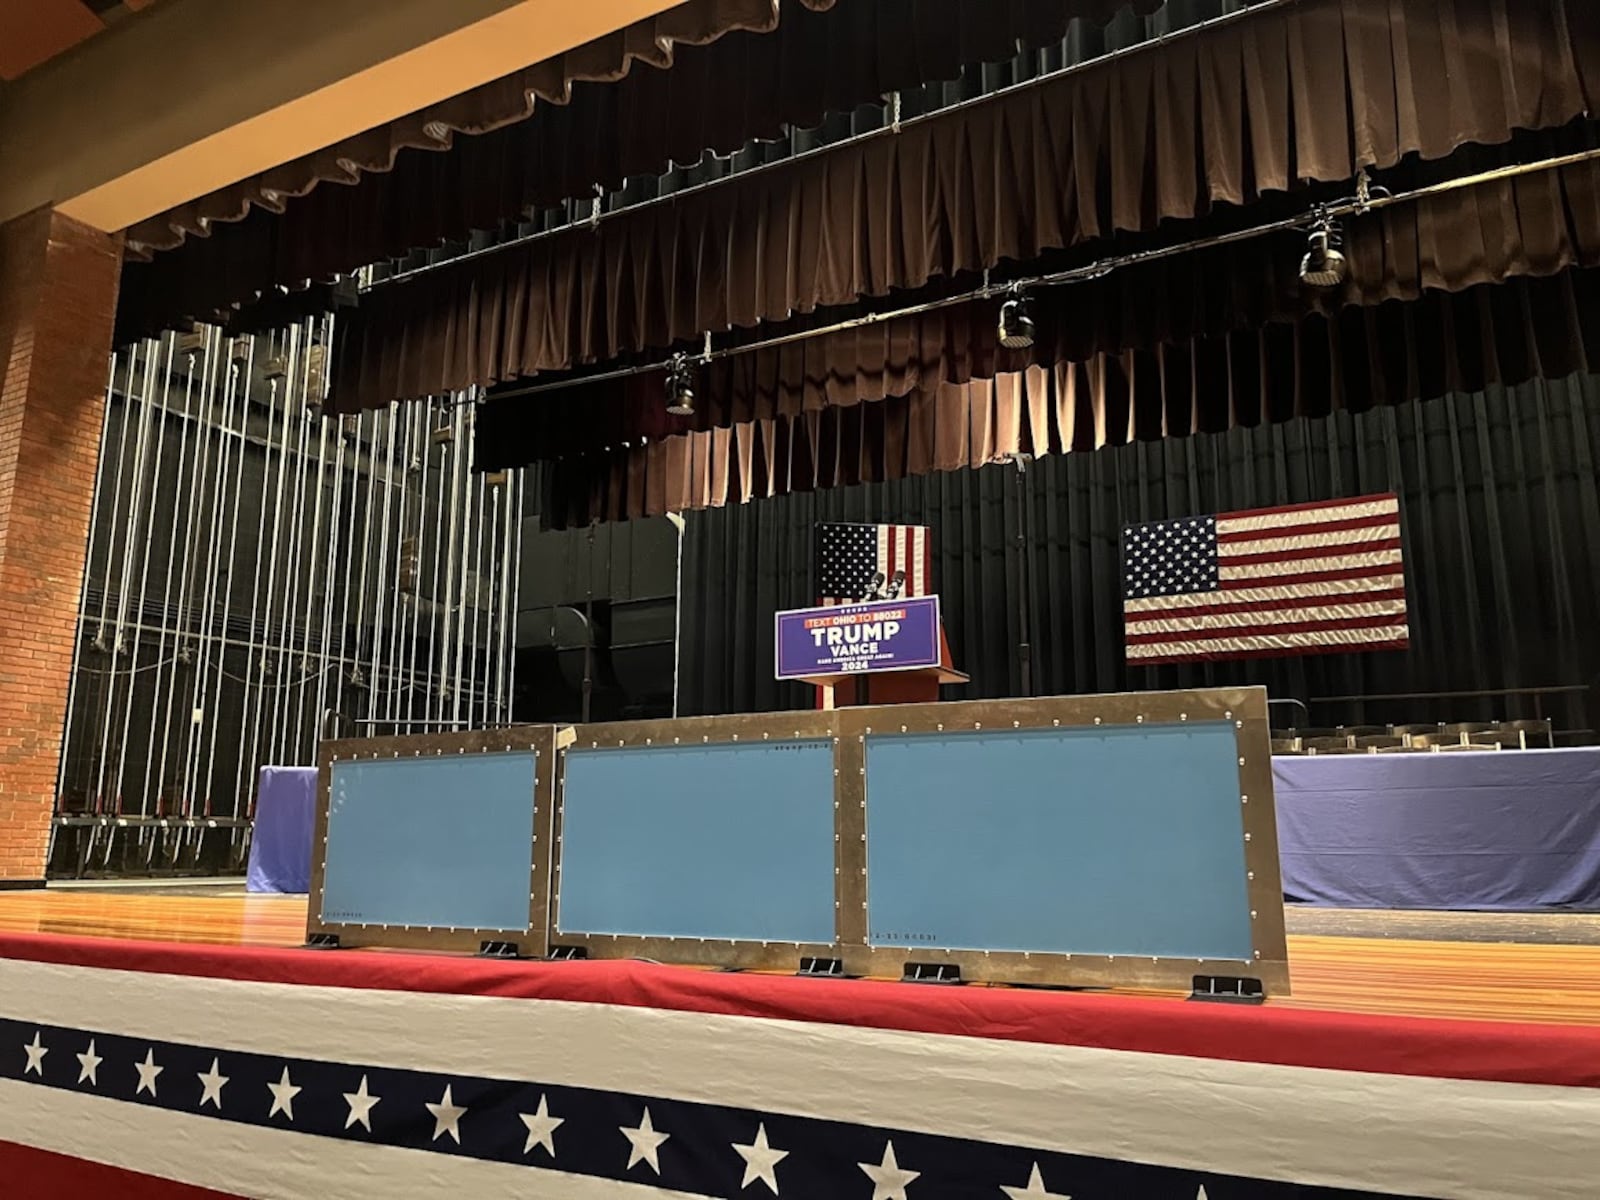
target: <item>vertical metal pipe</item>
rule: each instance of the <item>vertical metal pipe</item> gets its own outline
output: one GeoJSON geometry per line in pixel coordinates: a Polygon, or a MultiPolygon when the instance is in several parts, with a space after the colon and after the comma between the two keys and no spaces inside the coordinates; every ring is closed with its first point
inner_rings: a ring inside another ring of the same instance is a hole
{"type": "Polygon", "coordinates": [[[454,631],[457,623],[456,606],[458,565],[460,558],[459,537],[463,481],[461,468],[466,459],[460,448],[463,423],[458,397],[452,398],[450,411],[452,438],[450,446],[451,480],[450,508],[446,546],[446,579],[443,600],[443,628],[439,644],[439,721],[446,721],[454,699],[449,694],[453,670],[454,631]]]}
{"type": "Polygon", "coordinates": [[[465,452],[457,456],[463,460],[462,474],[464,495],[462,504],[464,524],[459,545],[460,568],[456,604],[455,630],[456,634],[454,680],[452,688],[451,721],[456,724],[461,720],[466,644],[466,633],[468,570],[468,546],[472,538],[471,470],[473,462],[471,431],[475,405],[469,401],[461,409],[460,423],[465,442],[465,452]]]}
{"type": "MultiPolygon", "coordinates": [[[[341,620],[339,630],[338,672],[335,677],[331,707],[342,713],[347,670],[352,660],[348,653],[348,636],[350,628],[351,573],[355,564],[356,509],[360,486],[361,414],[356,414],[350,446],[351,472],[348,529],[342,579],[341,620]]],[[[341,421],[341,439],[346,438],[341,421]]]]}
{"type": "Polygon", "coordinates": [[[217,430],[218,462],[207,539],[207,573],[202,593],[198,670],[191,703],[189,734],[185,757],[186,789],[192,789],[205,815],[212,813],[212,765],[209,760],[205,776],[198,770],[209,734],[213,749],[220,710],[226,643],[219,640],[216,649],[217,700],[212,701],[210,688],[213,666],[207,640],[211,636],[217,615],[218,593],[222,592],[222,623],[217,637],[226,638],[243,472],[245,445],[244,432],[248,411],[248,382],[253,369],[254,343],[246,340],[244,361],[237,360],[238,344],[232,342],[219,367],[224,374],[224,400],[217,430]],[[239,401],[241,420],[237,441],[239,448],[238,463],[234,462],[235,435],[232,424],[235,398],[239,401]],[[223,544],[224,519],[231,510],[232,518],[226,558],[218,558],[223,544]],[[232,503],[228,503],[227,483],[231,470],[234,485],[232,503]]]}
{"type": "MultiPolygon", "coordinates": [[[[172,749],[172,719],[178,693],[189,690],[180,684],[180,668],[193,667],[189,647],[197,526],[196,516],[203,504],[212,441],[208,432],[215,401],[222,336],[219,328],[208,326],[204,342],[197,413],[192,417],[195,427],[196,461],[189,488],[179,487],[179,497],[187,499],[182,555],[179,568],[177,611],[173,618],[176,634],[162,722],[162,745],[156,779],[164,782],[172,749]]],[[[191,790],[186,756],[177,781],[178,811],[185,817],[193,816],[193,794],[191,790]]],[[[192,725],[192,708],[184,713],[189,722],[180,732],[192,725]]],[[[186,440],[180,449],[180,457],[187,457],[186,440]]],[[[172,565],[169,558],[168,574],[170,583],[172,565]]]]}
{"type": "Polygon", "coordinates": [[[484,669],[480,723],[485,728],[498,723],[499,697],[498,692],[500,639],[497,619],[502,611],[500,604],[501,556],[500,552],[503,541],[500,518],[500,485],[498,481],[488,486],[489,495],[489,518],[486,536],[492,541],[489,556],[489,577],[486,584],[480,579],[481,594],[485,597],[484,669]]]}
{"type": "MultiPolygon", "coordinates": [[[[114,739],[111,735],[118,685],[117,658],[121,650],[121,629],[125,614],[125,594],[131,569],[132,531],[130,527],[123,535],[121,570],[116,575],[117,610],[113,617],[112,636],[108,643],[105,639],[106,606],[103,600],[100,629],[97,635],[109,659],[106,673],[105,706],[101,724],[99,765],[95,776],[96,812],[120,808],[117,798],[107,793],[108,775],[114,739]]],[[[119,446],[116,497],[113,504],[112,524],[107,549],[105,595],[108,600],[113,584],[112,562],[116,555],[122,479],[126,459],[119,446]]],[[[138,473],[142,468],[148,405],[140,403],[136,406],[139,426],[134,439],[134,470],[129,489],[129,507],[131,511],[137,493],[138,473]]],[[[131,356],[128,386],[124,394],[122,444],[126,443],[127,426],[134,419],[136,403],[133,393],[133,363],[138,357],[137,346],[131,356]]],[[[144,342],[144,367],[139,379],[140,390],[148,392],[152,363],[159,349],[159,342],[144,342]]]]}
{"type": "MultiPolygon", "coordinates": [[[[434,426],[434,403],[429,399],[420,406],[420,425],[421,435],[418,452],[420,478],[413,548],[412,576],[408,593],[411,606],[409,644],[406,653],[406,668],[408,683],[407,702],[401,715],[408,720],[417,720],[415,698],[419,692],[417,661],[423,605],[421,582],[422,564],[421,557],[427,531],[429,468],[432,456],[431,437],[434,426]]],[[[428,688],[424,682],[420,693],[426,698],[428,688]]],[[[414,732],[414,728],[407,726],[407,732],[414,732]]]]}
{"type": "Polygon", "coordinates": [[[68,783],[68,765],[71,757],[73,724],[78,693],[84,636],[87,630],[90,599],[91,568],[100,513],[112,394],[118,365],[118,356],[114,351],[110,358],[92,496],[90,520],[83,575],[81,579],[79,609],[74,631],[73,656],[56,789],[55,812],[63,811],[68,783]]]}
{"type": "MultiPolygon", "coordinates": [[[[328,421],[321,408],[321,397],[317,397],[318,452],[314,488],[314,504],[311,533],[306,548],[305,566],[299,571],[305,576],[306,596],[304,630],[301,647],[299,676],[304,680],[297,688],[293,725],[293,739],[288,748],[287,761],[304,764],[315,763],[316,728],[321,718],[321,704],[313,709],[309,755],[306,742],[305,697],[314,675],[317,682],[317,694],[320,699],[328,668],[325,652],[313,658],[313,628],[312,609],[316,599],[317,565],[326,558],[321,552],[322,525],[326,476],[328,421]]],[[[326,590],[325,571],[323,581],[326,590]]]]}
{"type": "MultiPolygon", "coordinates": [[[[170,687],[161,688],[162,673],[168,665],[166,660],[168,627],[175,623],[170,616],[178,540],[177,509],[188,496],[188,511],[192,522],[195,479],[191,477],[189,489],[184,488],[185,471],[189,465],[188,436],[194,398],[196,367],[201,369],[200,392],[202,408],[204,403],[205,371],[209,366],[210,335],[209,330],[203,339],[203,355],[188,354],[174,496],[173,523],[169,540],[159,628],[151,716],[146,742],[145,769],[147,791],[153,786],[159,803],[164,785],[167,750],[166,738],[170,735],[171,698],[176,685],[177,645],[182,632],[175,633],[170,687]],[[156,729],[163,729],[163,744],[158,766],[155,751],[156,729]],[[165,717],[158,721],[156,713],[162,708],[162,690],[165,694],[165,717]]],[[[158,481],[162,460],[159,449],[156,467],[158,481]]]]}
{"type": "Polygon", "coordinates": [[[523,516],[525,509],[525,471],[520,469],[512,473],[516,500],[513,506],[514,558],[512,569],[512,602],[509,612],[510,617],[508,634],[510,651],[506,695],[506,720],[508,724],[515,724],[515,680],[518,644],[517,633],[520,617],[520,570],[523,542],[523,516]]]}
{"type": "Polygon", "coordinates": [[[314,715],[319,738],[322,718],[327,708],[334,680],[330,678],[343,669],[341,661],[336,666],[332,658],[332,642],[336,571],[340,565],[337,552],[344,485],[344,465],[346,444],[341,431],[336,431],[336,447],[326,549],[323,560],[323,601],[321,639],[321,662],[314,715]]]}
{"type": "MultiPolygon", "coordinates": [[[[444,610],[440,589],[441,557],[447,554],[444,522],[446,491],[453,486],[455,461],[450,443],[441,444],[439,489],[433,529],[433,567],[428,600],[429,612],[429,650],[424,709],[424,720],[434,720],[436,709],[442,715],[442,696],[438,695],[435,680],[441,688],[444,677],[441,653],[444,610]],[[439,662],[440,670],[436,673],[432,665],[439,662]]],[[[446,417],[444,429],[453,429],[453,411],[447,398],[440,405],[440,415],[446,417]]],[[[431,427],[430,443],[434,433],[442,430],[436,424],[431,427]]]]}
{"type": "MultiPolygon", "coordinates": [[[[405,425],[400,443],[400,493],[395,521],[395,552],[394,581],[385,602],[389,609],[389,695],[384,703],[384,717],[392,723],[402,719],[400,700],[405,692],[405,675],[400,668],[400,655],[406,626],[405,609],[399,604],[403,589],[402,568],[405,555],[406,521],[410,517],[411,497],[411,462],[416,451],[416,432],[421,414],[415,405],[405,409],[405,425]]],[[[409,733],[403,726],[395,726],[395,733],[409,733]]]]}
{"type": "Polygon", "coordinates": [[[254,794],[269,658],[266,641],[270,635],[272,585],[275,572],[284,475],[286,470],[289,404],[284,401],[279,419],[280,378],[270,380],[264,469],[247,650],[245,725],[241,741],[248,739],[248,753],[241,759],[231,816],[239,817],[243,799],[254,794]],[[272,488],[272,429],[276,418],[279,425],[278,487],[272,488]],[[267,547],[267,499],[270,492],[274,497],[271,547],[267,547]],[[264,610],[261,601],[261,567],[263,555],[267,557],[267,598],[264,610]],[[258,617],[262,618],[262,645],[256,643],[258,617]]]}
{"type": "Polygon", "coordinates": [[[497,726],[506,723],[507,633],[510,620],[509,607],[511,531],[514,526],[513,484],[509,473],[502,472],[502,482],[497,484],[495,495],[497,507],[503,510],[497,522],[497,534],[499,541],[496,585],[497,595],[495,631],[494,719],[497,726]]]}
{"type": "Polygon", "coordinates": [[[272,762],[289,763],[292,759],[285,756],[292,737],[289,727],[294,698],[302,692],[304,673],[297,662],[294,650],[305,535],[306,485],[311,463],[309,443],[312,422],[308,413],[311,357],[311,324],[308,320],[304,333],[303,350],[296,374],[291,376],[288,403],[298,429],[294,482],[291,500],[282,615],[280,629],[276,693],[267,755],[272,762]],[[298,398],[293,388],[298,379],[298,398]]]}
{"type": "MultiPolygon", "coordinates": [[[[360,557],[361,565],[355,625],[355,655],[358,665],[352,671],[352,683],[359,683],[361,676],[359,664],[364,658],[368,566],[370,562],[371,535],[376,495],[378,438],[384,414],[374,411],[372,420],[366,458],[368,475],[366,504],[363,520],[363,532],[360,542],[360,557]]],[[[367,717],[371,717],[372,699],[375,695],[377,681],[369,679],[367,683],[369,690],[369,703],[367,717]]]]}
{"type": "MultiPolygon", "coordinates": [[[[129,519],[130,553],[135,531],[142,528],[137,606],[128,674],[127,696],[123,716],[114,791],[120,802],[125,780],[127,752],[130,738],[142,639],[137,627],[143,624],[147,592],[151,536],[159,482],[159,475],[166,428],[165,402],[171,386],[172,363],[176,340],[175,335],[167,334],[159,404],[153,403],[153,384],[146,388],[146,410],[152,421],[157,422],[154,457],[148,491],[153,498],[146,511],[144,500],[146,490],[142,456],[135,480],[137,498],[130,504],[129,519]]],[[[140,816],[148,815],[150,795],[147,780],[140,797],[140,816]]],[[[126,611],[126,594],[119,598],[119,641],[123,630],[126,611]]],[[[148,451],[149,438],[147,433],[144,444],[148,451]]]]}
{"type": "MultiPolygon", "coordinates": [[[[479,473],[476,484],[477,498],[476,527],[474,533],[474,569],[471,584],[471,617],[466,718],[470,724],[473,720],[473,707],[478,701],[479,660],[480,656],[479,631],[485,592],[483,577],[484,524],[487,487],[483,476],[479,473]]],[[[487,680],[487,667],[484,673],[487,680]]]]}
{"type": "MultiPolygon", "coordinates": [[[[388,413],[384,466],[382,513],[377,554],[377,570],[372,610],[371,666],[368,719],[375,720],[379,717],[379,689],[382,672],[382,653],[386,635],[383,618],[386,607],[386,589],[393,492],[393,470],[399,412],[398,405],[391,403],[388,413]]],[[[369,542],[366,553],[372,555],[372,547],[369,542]]]]}

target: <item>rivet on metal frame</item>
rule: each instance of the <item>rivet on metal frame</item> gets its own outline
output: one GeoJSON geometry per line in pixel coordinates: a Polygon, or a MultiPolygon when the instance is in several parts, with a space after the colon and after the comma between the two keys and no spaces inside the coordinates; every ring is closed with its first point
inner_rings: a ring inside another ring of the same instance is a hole
{"type": "Polygon", "coordinates": [[[626,746],[626,740],[619,738],[618,743],[619,748],[626,746]]]}
{"type": "Polygon", "coordinates": [[[763,740],[769,740],[770,736],[769,732],[763,731],[762,736],[763,740]]]}
{"type": "Polygon", "coordinates": [[[1247,881],[1254,881],[1255,876],[1253,871],[1247,871],[1247,881]]]}
{"type": "Polygon", "coordinates": [[[1231,710],[1227,710],[1224,715],[1225,719],[1233,719],[1233,713],[1231,710]]]}
{"type": "Polygon", "coordinates": [[[870,734],[873,732],[872,727],[869,726],[865,728],[865,734],[870,734]]]}
{"type": "Polygon", "coordinates": [[[937,731],[942,732],[944,729],[944,724],[940,723],[936,725],[937,731]]]}
{"type": "Polygon", "coordinates": [[[709,735],[703,735],[702,739],[703,743],[709,743],[709,735]]]}
{"type": "Polygon", "coordinates": [[[1102,724],[1102,717],[1096,716],[1093,721],[1094,725],[1098,726],[1102,724]]]}
{"type": "Polygon", "coordinates": [[[1247,764],[1245,759],[1242,755],[1238,760],[1238,766],[1243,767],[1247,764]]]}
{"type": "Polygon", "coordinates": [[[1254,958],[1257,960],[1261,959],[1261,951],[1257,950],[1254,953],[1254,958]]]}
{"type": "Polygon", "coordinates": [[[1244,839],[1246,842],[1250,842],[1252,837],[1250,833],[1246,832],[1244,835],[1244,839]]]}
{"type": "Polygon", "coordinates": [[[732,739],[735,743],[739,740],[739,735],[736,733],[732,735],[732,739]]]}
{"type": "MultiPolygon", "coordinates": [[[[834,776],[837,777],[840,775],[839,769],[835,768],[833,772],[834,776]]],[[[837,808],[837,803],[836,806],[837,808]]]]}
{"type": "Polygon", "coordinates": [[[1188,717],[1188,713],[1184,712],[1180,714],[1180,722],[1186,722],[1188,717]]]}
{"type": "Polygon", "coordinates": [[[645,745],[649,746],[653,744],[653,739],[647,736],[645,740],[645,745]]]}
{"type": "Polygon", "coordinates": [[[974,722],[974,730],[982,730],[982,722],[974,722]]]}
{"type": "Polygon", "coordinates": [[[865,775],[865,768],[859,768],[858,773],[863,776],[865,775]]]}
{"type": "Polygon", "coordinates": [[[908,729],[906,725],[902,725],[899,732],[904,733],[908,732],[908,729]]]}
{"type": "Polygon", "coordinates": [[[1144,714],[1138,714],[1136,717],[1136,724],[1143,724],[1145,720],[1144,714]]]}
{"type": "Polygon", "coordinates": [[[1020,729],[1020,720],[1014,720],[1013,725],[1013,729],[1020,729]]]}
{"type": "Polygon", "coordinates": [[[1248,804],[1249,798],[1247,794],[1241,794],[1241,804],[1248,804]]]}
{"type": "Polygon", "coordinates": [[[1242,730],[1244,727],[1244,723],[1241,721],[1236,721],[1235,724],[1237,730],[1242,730]]]}
{"type": "Polygon", "coordinates": [[[1258,914],[1256,910],[1252,909],[1250,912],[1250,919],[1254,920],[1258,918],[1258,914]]]}
{"type": "Polygon", "coordinates": [[[681,738],[675,736],[673,740],[675,746],[681,743],[681,738]]]}
{"type": "Polygon", "coordinates": [[[398,756],[398,751],[396,751],[392,753],[392,758],[397,759],[399,755],[398,756]]]}
{"type": "Polygon", "coordinates": [[[598,749],[598,744],[597,740],[592,740],[591,745],[591,749],[598,749]]]}
{"type": "Polygon", "coordinates": [[[334,754],[331,758],[331,762],[339,762],[339,756],[334,754]]]}
{"type": "Polygon", "coordinates": [[[1059,718],[1055,718],[1052,722],[1053,727],[1059,727],[1061,722],[1059,718]]]}

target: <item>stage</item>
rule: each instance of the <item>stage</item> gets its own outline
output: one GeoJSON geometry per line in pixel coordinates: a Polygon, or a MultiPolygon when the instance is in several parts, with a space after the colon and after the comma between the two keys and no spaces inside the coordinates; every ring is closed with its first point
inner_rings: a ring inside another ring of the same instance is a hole
{"type": "MultiPolygon", "coordinates": [[[[1269,1006],[1310,1011],[1588,1025],[1600,1026],[1600,915],[1484,914],[1312,910],[1292,905],[1287,911],[1294,995],[1269,1001],[1269,1006]]],[[[32,892],[0,893],[0,932],[266,948],[298,947],[305,939],[305,897],[249,895],[242,879],[230,882],[75,885],[32,892]]]]}

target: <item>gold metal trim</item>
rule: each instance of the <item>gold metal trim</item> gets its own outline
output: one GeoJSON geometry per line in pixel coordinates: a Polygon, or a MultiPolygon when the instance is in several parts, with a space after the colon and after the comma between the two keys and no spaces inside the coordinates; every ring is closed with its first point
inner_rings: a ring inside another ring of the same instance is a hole
{"type": "MultiPolygon", "coordinates": [[[[1273,798],[1266,692],[1261,687],[1031,699],[960,702],[844,709],[838,712],[841,742],[864,749],[864,738],[872,734],[952,732],[964,730],[1175,724],[1191,721],[1228,721],[1234,724],[1239,755],[1242,826],[1252,924],[1253,959],[1249,961],[971,951],[870,945],[864,930],[842,942],[841,953],[847,974],[899,977],[907,962],[957,965],[964,979],[1069,986],[1143,988],[1189,991],[1197,974],[1259,978],[1270,995],[1287,995],[1290,987],[1273,798]]],[[[854,829],[865,867],[865,807],[858,802],[840,810],[859,813],[860,826],[854,829]]],[[[859,906],[865,921],[868,882],[863,870],[860,898],[852,897],[847,907],[859,906]]],[[[858,798],[865,797],[864,760],[858,798]]]]}
{"type": "Polygon", "coordinates": [[[378,947],[432,951],[477,952],[485,941],[515,942],[525,957],[544,957],[548,951],[551,834],[550,829],[560,730],[552,726],[518,726],[504,729],[430,735],[385,737],[324,741],[320,747],[307,934],[336,934],[341,948],[378,947]],[[530,848],[529,921],[526,929],[461,929],[323,921],[320,916],[325,875],[332,764],[338,762],[531,751],[537,756],[534,790],[534,841],[530,848]]]}

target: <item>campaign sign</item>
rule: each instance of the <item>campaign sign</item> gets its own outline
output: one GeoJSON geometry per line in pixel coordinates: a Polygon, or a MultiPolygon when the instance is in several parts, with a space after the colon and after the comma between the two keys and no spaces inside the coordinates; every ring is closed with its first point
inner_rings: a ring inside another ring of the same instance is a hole
{"type": "Polygon", "coordinates": [[[924,596],[906,599],[778,612],[776,634],[777,679],[790,679],[850,673],[907,670],[940,666],[940,610],[937,596],[924,596]]]}

